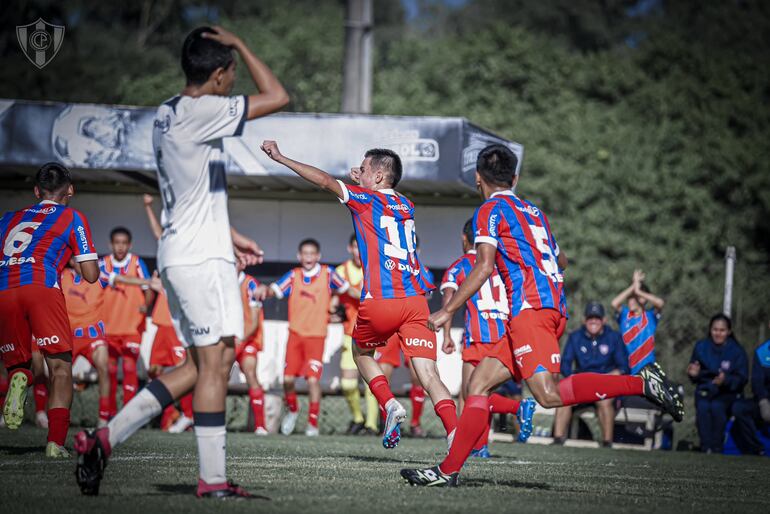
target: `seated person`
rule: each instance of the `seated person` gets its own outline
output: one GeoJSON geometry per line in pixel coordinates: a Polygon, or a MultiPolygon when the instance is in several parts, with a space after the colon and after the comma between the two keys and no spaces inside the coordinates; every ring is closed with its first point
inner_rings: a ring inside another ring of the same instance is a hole
{"type": "Polygon", "coordinates": [[[758,431],[766,439],[770,439],[770,339],[756,348],[753,357],[751,376],[751,387],[753,395],[753,399],[742,399],[737,402],[733,409],[735,420],[732,431],[735,442],[741,453],[759,455],[765,454],[765,448],[757,436],[758,431]]]}
{"type": "Polygon", "coordinates": [[[733,408],[741,396],[748,379],[748,360],[745,350],[732,336],[730,318],[720,313],[711,318],[709,326],[709,338],[697,341],[686,372],[695,386],[696,424],[701,443],[701,450],[706,453],[721,453],[723,449],[724,435],[727,422],[733,412],[733,408]]]}
{"type": "MultiPolygon", "coordinates": [[[[570,334],[561,358],[561,373],[565,378],[576,372],[590,372],[610,374],[626,374],[628,360],[622,338],[619,333],[606,326],[605,310],[600,302],[589,302],[585,309],[583,326],[570,334]],[[577,367],[573,371],[573,362],[577,362],[577,367]]],[[[615,408],[611,399],[598,399],[594,404],[600,423],[602,435],[602,446],[611,447],[613,439],[615,408]]],[[[564,444],[567,430],[572,414],[572,407],[567,406],[557,408],[554,424],[554,444],[564,444]]]]}

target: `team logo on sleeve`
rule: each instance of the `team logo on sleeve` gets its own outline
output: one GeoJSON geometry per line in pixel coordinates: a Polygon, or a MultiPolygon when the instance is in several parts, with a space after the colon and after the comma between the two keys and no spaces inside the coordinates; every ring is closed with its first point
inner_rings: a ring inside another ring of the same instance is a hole
{"type": "Polygon", "coordinates": [[[238,112],[238,109],[239,97],[232,97],[229,102],[228,110],[228,114],[231,116],[236,116],[238,112]]]}
{"type": "Polygon", "coordinates": [[[492,214],[489,219],[489,224],[488,224],[490,236],[496,237],[497,235],[496,231],[497,227],[497,221],[498,215],[496,214],[492,214]]]}

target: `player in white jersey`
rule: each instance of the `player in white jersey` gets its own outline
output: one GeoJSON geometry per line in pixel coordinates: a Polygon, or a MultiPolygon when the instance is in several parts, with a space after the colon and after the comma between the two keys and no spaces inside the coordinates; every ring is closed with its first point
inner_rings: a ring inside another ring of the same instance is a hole
{"type": "Polygon", "coordinates": [[[83,494],[97,494],[104,467],[112,450],[176,399],[193,390],[194,423],[199,455],[199,476],[197,496],[220,498],[251,495],[225,478],[225,403],[228,375],[234,359],[234,338],[243,338],[243,314],[235,262],[237,258],[247,265],[261,261],[261,252],[256,243],[231,229],[228,218],[225,167],[222,138],[240,135],[245,122],[277,111],[289,102],[287,93],[268,67],[257,58],[237,36],[219,27],[200,27],[188,35],[182,49],[182,66],[188,83],[180,94],[163,103],[158,109],[153,127],[153,142],[163,203],[161,222],[163,231],[158,250],[158,265],[173,321],[180,339],[188,348],[188,357],[181,366],[153,381],[123,408],[106,428],[77,434],[75,447],[78,454],[77,479],[83,494]],[[241,57],[260,93],[247,96],[230,96],[235,78],[234,48],[241,57]]]}

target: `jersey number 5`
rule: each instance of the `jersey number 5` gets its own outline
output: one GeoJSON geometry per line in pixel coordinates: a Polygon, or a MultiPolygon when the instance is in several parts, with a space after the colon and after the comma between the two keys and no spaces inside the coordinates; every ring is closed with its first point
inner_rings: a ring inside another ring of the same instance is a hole
{"type": "Polygon", "coordinates": [[[537,225],[528,225],[531,231],[535,241],[537,249],[543,257],[540,263],[542,271],[554,282],[560,282],[563,280],[558,268],[558,264],[555,256],[549,244],[549,239],[548,234],[545,228],[537,225]]]}

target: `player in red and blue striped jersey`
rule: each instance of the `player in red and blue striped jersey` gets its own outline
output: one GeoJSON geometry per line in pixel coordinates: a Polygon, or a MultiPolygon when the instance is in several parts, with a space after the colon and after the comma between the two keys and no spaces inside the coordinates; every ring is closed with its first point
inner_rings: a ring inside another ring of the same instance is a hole
{"type": "Polygon", "coordinates": [[[60,285],[60,273],[73,255],[79,273],[87,282],[94,283],[99,277],[97,257],[87,220],[81,213],[67,206],[74,193],[69,171],[59,163],[47,163],[36,174],[34,192],[40,203],[18,211],[6,213],[0,220],[0,241],[3,251],[0,262],[0,349],[5,367],[9,370],[10,386],[3,413],[7,427],[14,429],[19,427],[23,419],[27,387],[32,381],[31,365],[33,337],[48,366],[50,378],[48,408],[49,428],[46,455],[50,457],[69,456],[63,447],[69,426],[72,395],[72,336],[63,294],[60,285]]]}
{"type": "MultiPolygon", "coordinates": [[[[510,313],[506,291],[502,279],[495,269],[489,279],[467,301],[465,307],[465,325],[462,346],[462,376],[461,399],[466,399],[469,381],[473,370],[494,347],[497,342],[505,336],[506,326],[510,313]]],[[[476,253],[473,243],[474,238],[473,219],[469,219],[463,226],[462,243],[464,255],[453,263],[446,271],[440,288],[443,296],[442,305],[449,303],[456,292],[471,272],[476,260],[476,253]]],[[[510,399],[493,392],[489,399],[491,413],[515,414],[518,418],[520,427],[519,440],[524,443],[531,434],[535,405],[533,400],[527,399],[521,401],[510,399]]],[[[487,445],[489,431],[485,431],[474,447],[472,455],[485,458],[489,456],[487,445]]],[[[442,349],[445,353],[451,353],[456,349],[450,334],[451,319],[444,326],[444,343],[442,349]]]]}
{"type": "Polygon", "coordinates": [[[555,378],[560,368],[559,338],[566,324],[566,302],[564,298],[562,269],[566,267],[566,258],[561,254],[544,213],[531,203],[515,196],[517,158],[507,146],[495,144],[482,149],[477,160],[476,181],[485,201],[474,216],[476,260],[472,270],[449,302],[429,318],[429,324],[436,329],[443,327],[451,318],[483,285],[492,275],[496,266],[505,284],[511,310],[506,335],[478,365],[471,376],[467,398],[454,441],[447,457],[440,465],[425,469],[403,469],[401,474],[410,484],[426,486],[452,486],[457,484],[459,471],[481,435],[489,429],[489,391],[513,377],[524,379],[536,400],[547,409],[627,395],[643,395],[660,405],[678,421],[684,416],[681,396],[656,365],[646,367],[640,376],[616,376],[593,373],[574,374],[558,383],[555,378]]]}
{"type": "Polygon", "coordinates": [[[628,364],[632,374],[636,374],[646,366],[655,362],[655,341],[654,336],[662,309],[665,303],[663,299],[652,294],[644,283],[645,275],[642,270],[635,270],[631,285],[612,300],[612,305],[617,314],[620,331],[625,345],[628,358],[628,364]],[[622,305],[625,301],[629,302],[627,306],[622,305]]]}
{"type": "Polygon", "coordinates": [[[421,384],[431,397],[436,412],[443,422],[450,444],[456,424],[456,407],[446,387],[440,380],[436,365],[437,343],[435,333],[426,327],[429,313],[426,293],[434,288],[427,278],[416,251],[414,204],[394,190],[403,175],[400,157],[390,150],[376,149],[367,151],[360,168],[351,169],[351,178],[359,185],[348,185],[317,168],[284,157],[274,141],[265,141],[261,149],[273,160],[288,167],[304,179],[334,194],[351,212],[364,272],[361,301],[353,337],[355,342],[354,357],[359,370],[378,402],[387,411],[383,443],[386,448],[394,448],[400,439],[400,425],[406,417],[406,410],[394,397],[381,368],[374,358],[374,350],[383,346],[392,335],[399,334],[404,355],[409,357],[421,384]]]}

